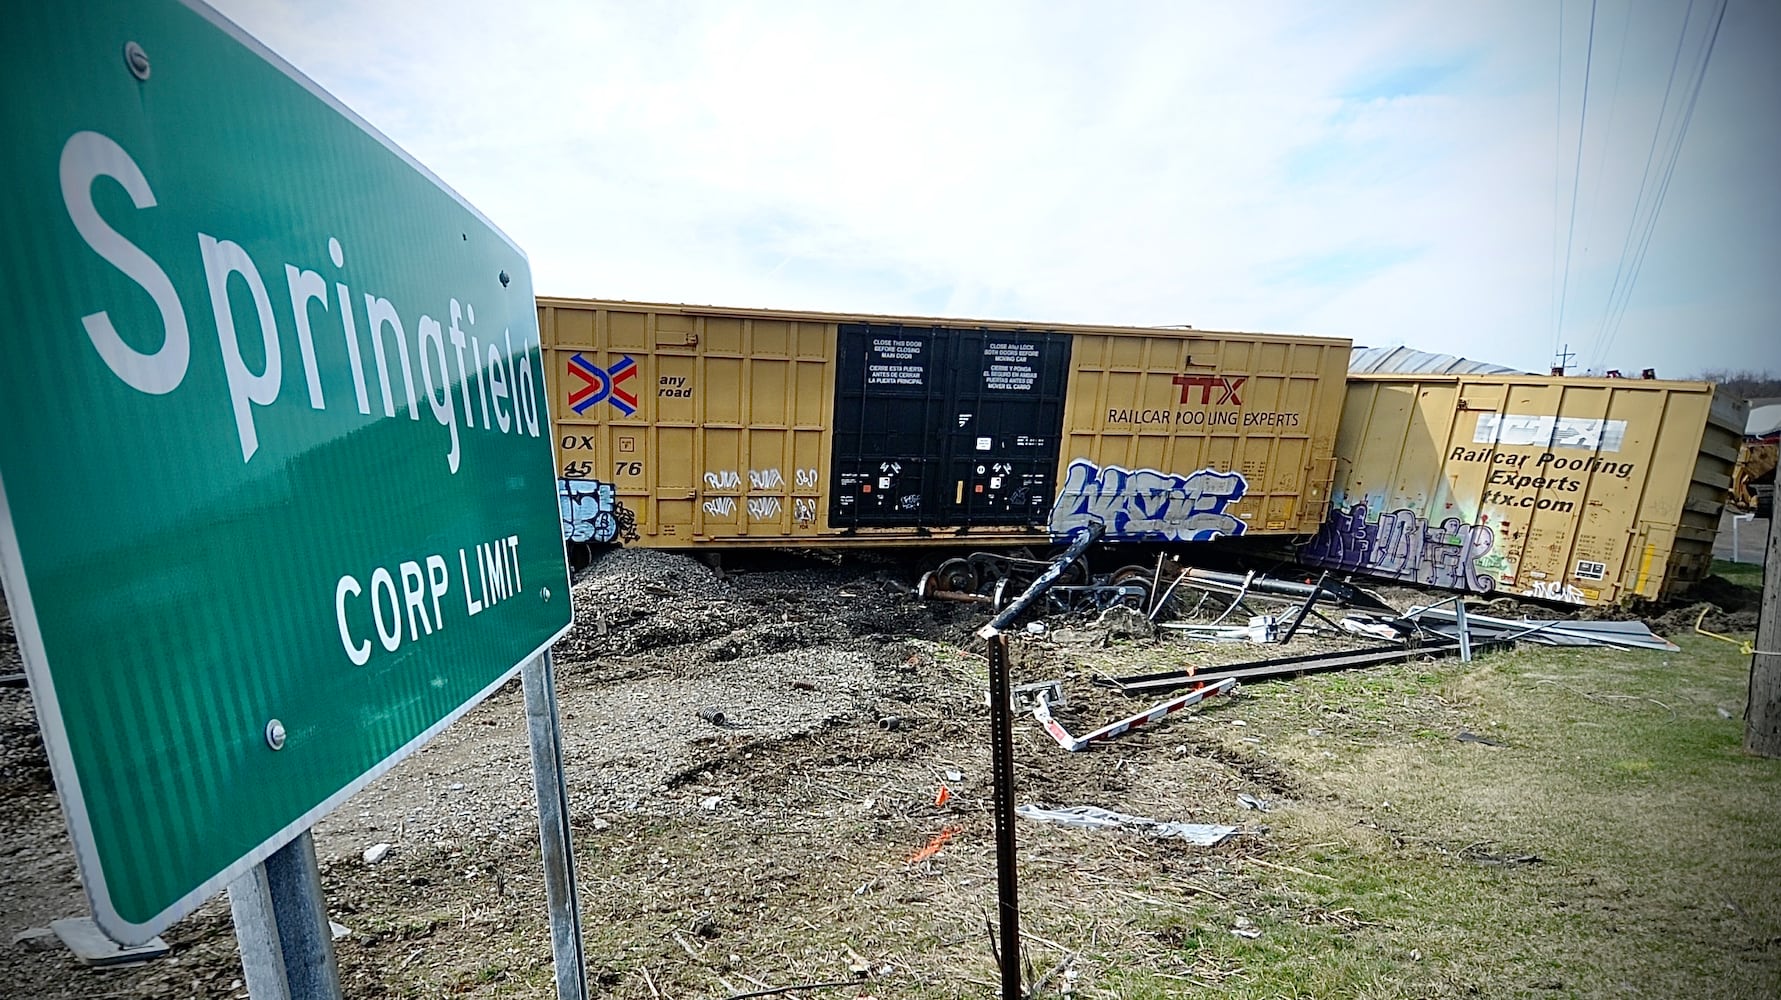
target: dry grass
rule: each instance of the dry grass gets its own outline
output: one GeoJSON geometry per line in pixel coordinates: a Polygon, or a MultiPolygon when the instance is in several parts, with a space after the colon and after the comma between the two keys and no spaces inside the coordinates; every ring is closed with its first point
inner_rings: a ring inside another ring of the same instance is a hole
{"type": "MultiPolygon", "coordinates": [[[[1449,660],[1264,684],[1091,753],[1066,755],[1032,724],[1016,724],[1018,800],[1097,805],[1164,818],[1240,825],[1244,834],[1216,849],[1022,822],[1019,829],[1024,955],[1044,994],[1089,997],[1774,997],[1781,994],[1781,764],[1738,753],[1745,662],[1728,646],[1689,640],[1679,655],[1529,649],[1464,665],[1449,660]],[[1267,813],[1244,810],[1239,792],[1269,802],[1267,813]],[[1463,730],[1507,745],[1459,742],[1463,730]]],[[[994,996],[998,976],[989,947],[995,880],[985,713],[933,708],[897,731],[841,724],[788,740],[732,735],[654,794],[660,809],[575,817],[585,935],[595,996],[660,1000],[719,997],[799,983],[852,983],[799,996],[950,998],[994,996]],[[957,831],[930,859],[908,860],[949,828],[957,831]],[[943,808],[933,802],[940,781],[955,793],[943,808]]],[[[551,997],[553,990],[536,845],[522,838],[420,845],[372,868],[347,855],[325,869],[333,915],[355,931],[338,949],[349,996],[551,997]]],[[[1073,672],[1069,725],[1093,726],[1138,706],[1085,684],[1093,670],[1148,671],[1181,662],[1178,647],[1133,645],[1021,653],[1022,680],[1073,672]]],[[[139,981],[142,996],[233,996],[232,942],[225,911],[215,904],[171,932],[182,966],[139,981]]],[[[982,683],[981,661],[935,646],[953,708],[982,683]]]]}

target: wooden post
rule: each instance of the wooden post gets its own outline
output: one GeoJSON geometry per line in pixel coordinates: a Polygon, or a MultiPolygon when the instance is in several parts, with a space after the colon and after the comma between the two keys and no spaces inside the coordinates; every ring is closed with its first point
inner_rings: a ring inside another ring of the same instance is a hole
{"type": "Polygon", "coordinates": [[[1764,566],[1762,597],[1751,669],[1744,746],[1746,751],[1768,757],[1781,757],[1781,530],[1777,526],[1781,521],[1771,513],[1764,566]]]}

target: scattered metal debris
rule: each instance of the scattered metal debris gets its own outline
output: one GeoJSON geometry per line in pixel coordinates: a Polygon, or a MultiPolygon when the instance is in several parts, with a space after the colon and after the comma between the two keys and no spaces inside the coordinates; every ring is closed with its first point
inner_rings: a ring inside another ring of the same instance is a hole
{"type": "MultiPolygon", "coordinates": [[[[1523,641],[1555,646],[1603,646],[1625,649],[1639,648],[1666,651],[1679,651],[1678,646],[1654,634],[1646,624],[1636,621],[1536,620],[1526,618],[1515,620],[1492,617],[1468,611],[1465,615],[1465,632],[1476,638],[1523,641]]],[[[1426,629],[1456,638],[1461,634],[1455,613],[1436,606],[1411,608],[1403,617],[1416,621],[1426,629]]]]}
{"type": "Polygon", "coordinates": [[[1199,846],[1212,847],[1222,843],[1239,832],[1238,828],[1229,826],[1166,821],[1122,813],[1094,806],[1044,807],[1029,804],[1018,806],[1015,813],[1026,819],[1091,829],[1107,829],[1129,826],[1156,838],[1180,838],[1199,846]]]}
{"type": "Polygon", "coordinates": [[[1321,579],[1315,582],[1307,582],[1279,579],[1253,573],[1241,575],[1187,567],[1181,571],[1180,581],[1200,589],[1245,595],[1258,594],[1291,599],[1296,603],[1325,597],[1340,605],[1395,613],[1391,607],[1378,597],[1363,589],[1346,583],[1321,579]]]}
{"type": "Polygon", "coordinates": [[[1227,625],[1215,624],[1205,625],[1177,622],[1161,622],[1158,627],[1190,639],[1219,642],[1247,642],[1255,644],[1273,644],[1281,641],[1276,617],[1269,615],[1251,616],[1247,625],[1227,625]]]}
{"type": "Polygon", "coordinates": [[[1110,740],[1155,721],[1167,715],[1198,703],[1209,697],[1229,693],[1238,685],[1235,678],[1227,678],[1220,681],[1203,684],[1187,694],[1163,702],[1144,711],[1110,724],[1081,737],[1072,736],[1050,713],[1050,703],[1041,692],[1031,713],[1065,750],[1077,753],[1096,742],[1110,740]]]}
{"type": "Polygon", "coordinates": [[[1018,711],[1029,711],[1037,705],[1042,696],[1052,707],[1060,707],[1068,703],[1060,679],[1051,679],[1017,686],[1011,690],[1011,706],[1018,711]]]}
{"type": "MultiPolygon", "coordinates": [[[[1315,653],[1273,658],[1232,665],[1202,672],[1197,670],[1172,671],[1119,678],[1097,677],[1095,683],[1114,688],[1129,696],[1152,696],[1192,684],[1209,684],[1229,680],[1242,682],[1402,662],[1423,657],[1439,658],[1459,654],[1460,647],[1457,641],[1441,641],[1414,646],[1395,645],[1343,651],[1315,653]]],[[[1472,644],[1474,651],[1509,647],[1510,643],[1502,639],[1472,644]]]]}
{"type": "Polygon", "coordinates": [[[1401,619],[1376,616],[1349,615],[1339,619],[1338,626],[1345,632],[1360,636],[1388,641],[1404,641],[1416,635],[1418,630],[1415,624],[1401,619]]]}

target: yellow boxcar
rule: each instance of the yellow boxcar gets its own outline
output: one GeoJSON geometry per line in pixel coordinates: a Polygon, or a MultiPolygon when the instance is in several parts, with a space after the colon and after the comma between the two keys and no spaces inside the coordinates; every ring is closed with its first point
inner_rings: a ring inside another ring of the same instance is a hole
{"type": "Polygon", "coordinates": [[[1588,605],[1612,604],[1631,597],[1657,599],[1706,574],[1744,420],[1744,403],[1707,383],[1511,375],[1350,375],[1337,446],[1337,475],[1329,521],[1299,556],[1306,564],[1475,593],[1503,593],[1588,605]]]}
{"type": "Polygon", "coordinates": [[[564,533],[570,541],[662,547],[788,545],[1026,544],[1060,539],[1092,521],[1103,523],[1110,541],[1166,542],[1249,534],[1309,535],[1323,523],[1350,342],[1343,339],[1166,329],[1013,323],[540,298],[538,304],[558,452],[564,533]]]}

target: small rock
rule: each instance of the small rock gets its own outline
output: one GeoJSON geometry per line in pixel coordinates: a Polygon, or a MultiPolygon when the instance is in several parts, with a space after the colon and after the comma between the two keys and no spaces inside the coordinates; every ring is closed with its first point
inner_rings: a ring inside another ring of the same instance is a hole
{"type": "Polygon", "coordinates": [[[602,831],[607,829],[611,826],[610,822],[598,817],[594,817],[592,821],[592,828],[597,831],[602,831]]]}
{"type": "Polygon", "coordinates": [[[704,810],[714,810],[718,807],[722,800],[721,796],[714,795],[699,800],[699,807],[704,810]]]}
{"type": "Polygon", "coordinates": [[[1155,626],[1144,613],[1119,604],[1104,611],[1096,624],[1106,629],[1108,637],[1115,639],[1150,639],[1155,637],[1155,626]]]}
{"type": "Polygon", "coordinates": [[[460,782],[454,782],[449,785],[449,790],[454,791],[459,791],[464,789],[465,785],[460,782]]]}
{"type": "Polygon", "coordinates": [[[352,932],[350,928],[337,922],[330,920],[329,925],[332,940],[339,941],[351,936],[352,932]]]}
{"type": "Polygon", "coordinates": [[[944,772],[947,780],[954,783],[961,782],[964,776],[962,772],[955,770],[948,770],[944,772]]]}
{"type": "Polygon", "coordinates": [[[362,855],[364,863],[371,865],[378,863],[388,856],[393,847],[391,843],[378,843],[366,848],[362,855]]]}

